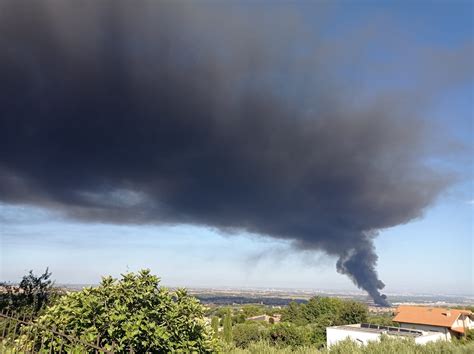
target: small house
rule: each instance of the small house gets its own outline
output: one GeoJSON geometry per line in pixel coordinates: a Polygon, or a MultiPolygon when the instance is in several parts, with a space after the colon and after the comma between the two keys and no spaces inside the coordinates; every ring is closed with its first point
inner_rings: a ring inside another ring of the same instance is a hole
{"type": "Polygon", "coordinates": [[[405,306],[400,306],[396,309],[393,321],[399,323],[401,328],[429,331],[440,332],[444,334],[447,340],[449,340],[454,336],[459,338],[465,334],[468,329],[474,329],[474,315],[471,311],[465,310],[440,308],[436,307],[412,306],[405,306]]]}

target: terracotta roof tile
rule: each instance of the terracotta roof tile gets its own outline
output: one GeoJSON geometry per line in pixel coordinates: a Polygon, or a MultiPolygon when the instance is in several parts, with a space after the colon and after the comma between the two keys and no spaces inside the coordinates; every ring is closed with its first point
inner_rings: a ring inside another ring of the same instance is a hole
{"type": "Polygon", "coordinates": [[[459,333],[463,334],[465,333],[465,329],[462,327],[455,327],[451,328],[451,330],[459,333]]]}
{"type": "Polygon", "coordinates": [[[417,306],[399,306],[396,311],[396,315],[393,320],[395,322],[422,324],[451,328],[460,315],[463,314],[472,315],[472,312],[464,310],[459,310],[442,308],[417,306]]]}

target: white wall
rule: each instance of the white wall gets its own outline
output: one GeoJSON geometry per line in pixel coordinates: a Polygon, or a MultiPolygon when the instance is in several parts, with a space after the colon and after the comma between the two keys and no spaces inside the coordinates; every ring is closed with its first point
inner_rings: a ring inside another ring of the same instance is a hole
{"type": "MultiPolygon", "coordinates": [[[[357,331],[356,326],[354,330],[346,329],[342,327],[326,327],[327,339],[327,346],[328,348],[337,343],[346,339],[349,339],[357,343],[366,345],[370,341],[380,341],[381,333],[373,332],[362,331],[357,331]]],[[[429,342],[443,340],[447,340],[445,333],[439,332],[430,332],[418,337],[415,337],[415,343],[424,344],[429,342]]],[[[404,337],[393,335],[389,337],[396,338],[404,338],[404,337]]]]}
{"type": "Polygon", "coordinates": [[[469,316],[464,316],[466,317],[465,322],[466,320],[466,327],[472,329],[474,329],[474,321],[472,320],[471,319],[469,316]]]}
{"type": "Polygon", "coordinates": [[[373,332],[366,332],[350,330],[339,328],[329,327],[326,329],[327,333],[327,346],[328,348],[332,345],[344,340],[348,338],[358,343],[362,344],[366,344],[370,341],[380,341],[380,334],[373,332]]]}
{"type": "Polygon", "coordinates": [[[415,343],[420,344],[425,344],[429,342],[442,341],[447,341],[446,336],[444,333],[440,332],[436,332],[428,335],[424,335],[419,337],[415,337],[415,343]]]}
{"type": "Polygon", "coordinates": [[[418,324],[404,323],[400,323],[400,327],[403,328],[420,330],[425,331],[435,332],[439,332],[444,334],[446,340],[451,340],[451,335],[448,329],[444,327],[433,326],[427,325],[418,324]]]}
{"type": "Polygon", "coordinates": [[[461,327],[470,328],[474,328],[474,322],[469,318],[471,317],[461,314],[458,319],[453,326],[454,327],[461,327]]]}

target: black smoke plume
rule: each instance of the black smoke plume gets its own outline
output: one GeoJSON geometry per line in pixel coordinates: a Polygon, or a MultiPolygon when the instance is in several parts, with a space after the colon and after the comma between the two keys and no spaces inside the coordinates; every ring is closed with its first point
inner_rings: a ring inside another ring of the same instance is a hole
{"type": "Polygon", "coordinates": [[[378,304],[387,305],[375,268],[377,261],[373,242],[378,230],[408,222],[421,214],[448,184],[448,179],[428,166],[432,133],[427,122],[419,118],[420,97],[398,92],[368,95],[358,80],[359,73],[378,74],[369,67],[361,68],[358,59],[363,53],[363,39],[335,37],[331,40],[321,34],[326,25],[326,8],[306,26],[291,9],[219,3],[194,5],[182,2],[60,1],[2,1],[0,7],[0,199],[5,203],[27,203],[55,209],[80,220],[119,223],[163,223],[203,225],[231,233],[240,230],[292,241],[296,248],[323,251],[338,258],[338,271],[349,276],[359,288],[366,290],[378,304]]]}

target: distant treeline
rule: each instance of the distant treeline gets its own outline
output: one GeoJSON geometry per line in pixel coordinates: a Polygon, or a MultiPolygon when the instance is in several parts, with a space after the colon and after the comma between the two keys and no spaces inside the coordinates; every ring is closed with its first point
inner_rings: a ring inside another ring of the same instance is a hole
{"type": "Polygon", "coordinates": [[[288,306],[291,302],[302,303],[307,303],[309,300],[301,299],[282,298],[274,297],[257,297],[235,296],[209,295],[204,294],[204,295],[198,294],[200,295],[193,295],[197,298],[204,304],[228,305],[237,304],[262,304],[270,306],[288,306]]]}

